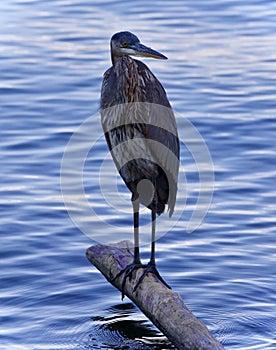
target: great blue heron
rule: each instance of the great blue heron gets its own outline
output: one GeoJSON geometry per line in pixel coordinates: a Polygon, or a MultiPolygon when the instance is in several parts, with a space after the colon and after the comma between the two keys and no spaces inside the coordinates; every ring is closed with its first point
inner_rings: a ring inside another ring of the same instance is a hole
{"type": "Polygon", "coordinates": [[[133,215],[134,223],[134,261],[118,274],[124,274],[122,285],[122,296],[124,296],[124,289],[127,277],[131,278],[132,272],[138,268],[145,268],[134,289],[133,293],[147,273],[151,272],[169,288],[158,272],[155,263],[155,238],[156,214],[160,215],[168,204],[169,216],[173,213],[175,204],[179,163],[179,142],[177,134],[176,121],[165,91],[162,85],[145,64],[129,56],[144,56],[159,59],[167,59],[164,55],[141,44],[138,38],[130,32],[120,32],[113,35],[110,42],[111,50],[112,67],[105,72],[102,85],[100,106],[101,110],[102,123],[107,143],[119,173],[132,194],[133,215]],[[141,264],[139,250],[139,202],[151,210],[152,227],[151,256],[148,265],[141,264]],[[115,152],[117,146],[121,146],[120,151],[115,152]],[[178,161],[169,163],[173,157],[178,161]]]}

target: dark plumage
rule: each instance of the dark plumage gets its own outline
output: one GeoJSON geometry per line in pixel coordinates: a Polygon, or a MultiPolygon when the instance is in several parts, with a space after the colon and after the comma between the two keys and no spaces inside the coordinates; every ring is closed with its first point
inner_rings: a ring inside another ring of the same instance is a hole
{"type": "Polygon", "coordinates": [[[137,55],[163,59],[167,59],[163,55],[141,44],[136,36],[128,32],[115,33],[111,39],[111,51],[112,67],[107,70],[104,75],[101,94],[101,109],[102,123],[108,146],[111,152],[118,171],[132,194],[132,200],[134,212],[135,252],[134,262],[125,273],[124,284],[127,277],[131,275],[133,269],[139,267],[146,267],[140,263],[139,250],[138,232],[139,220],[139,202],[151,209],[153,226],[152,233],[152,254],[150,262],[146,269],[145,274],[149,271],[154,272],[163,281],[155,267],[154,243],[155,237],[155,215],[163,213],[167,203],[168,205],[170,217],[173,212],[176,198],[179,152],[179,144],[175,118],[163,86],[145,64],[140,61],[133,59],[128,55],[137,55]]]}

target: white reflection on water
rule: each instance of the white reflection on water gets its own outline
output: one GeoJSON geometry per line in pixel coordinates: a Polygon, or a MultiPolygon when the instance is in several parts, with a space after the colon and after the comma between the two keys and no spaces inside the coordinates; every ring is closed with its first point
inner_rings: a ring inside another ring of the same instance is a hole
{"type": "MultiPolygon", "coordinates": [[[[123,228],[119,221],[114,223],[114,218],[121,218],[126,217],[125,213],[130,214],[130,202],[122,201],[121,195],[118,191],[119,189],[114,180],[116,172],[107,157],[103,155],[99,166],[99,150],[102,146],[103,139],[102,132],[99,128],[99,115],[94,115],[82,123],[82,124],[71,137],[64,153],[61,168],[61,186],[66,207],[73,222],[86,235],[96,241],[103,243],[112,243],[114,239],[114,233],[113,228],[120,232],[116,237],[117,241],[129,238],[129,224],[123,228]],[[94,187],[92,195],[84,189],[84,167],[90,151],[91,172],[95,186],[98,182],[97,189],[94,187]],[[105,211],[104,205],[113,209],[105,211]],[[101,210],[97,215],[96,207],[101,210]],[[93,156],[96,164],[93,167],[93,156]],[[94,138],[97,134],[98,129],[98,138],[94,138]]],[[[181,117],[181,127],[179,131],[179,140],[187,149],[193,161],[198,177],[198,198],[192,209],[192,214],[187,225],[187,231],[191,232],[200,226],[210,206],[214,187],[214,176],[212,160],[208,149],[201,135],[191,122],[181,117]]],[[[158,221],[158,231],[157,238],[161,237],[171,230],[181,218],[186,207],[186,194],[188,190],[184,167],[181,166],[178,185],[179,189],[178,201],[172,219],[168,219],[168,215],[162,215],[158,221]]],[[[141,227],[140,237],[142,243],[150,243],[150,223],[148,219],[141,227]]],[[[166,157],[163,144],[157,144],[159,153],[171,161],[171,156],[166,157]]],[[[151,109],[158,109],[158,114],[151,110],[151,115],[160,115],[160,108],[164,109],[167,107],[150,105],[151,109]]],[[[135,157],[140,158],[147,155],[138,153],[135,157]]],[[[149,215],[147,211],[142,211],[143,216],[149,215]]],[[[159,122],[157,117],[155,125],[159,126],[159,122]]],[[[154,119],[149,122],[155,126],[154,119]]],[[[127,155],[123,154],[124,162],[127,155]]],[[[171,170],[173,165],[168,164],[171,170]]],[[[164,170],[165,165],[160,164],[164,170]]],[[[117,110],[111,112],[117,113],[117,110]]]]}

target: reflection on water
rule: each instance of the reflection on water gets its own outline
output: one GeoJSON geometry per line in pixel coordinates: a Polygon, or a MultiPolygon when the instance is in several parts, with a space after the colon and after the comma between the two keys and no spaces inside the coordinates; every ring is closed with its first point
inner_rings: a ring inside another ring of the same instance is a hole
{"type": "MultiPolygon", "coordinates": [[[[215,175],[215,189],[211,206],[200,228],[190,235],[185,230],[195,207],[199,191],[198,170],[184,141],[180,152],[184,179],[180,181],[179,200],[187,206],[175,226],[157,242],[158,267],[167,282],[182,295],[186,303],[228,349],[275,350],[275,195],[275,111],[276,58],[275,53],[275,2],[270,0],[197,2],[188,0],[158,1],[154,5],[143,0],[131,3],[120,1],[64,1],[4,0],[1,4],[1,80],[0,84],[1,134],[1,193],[0,197],[1,217],[1,293],[1,349],[122,349],[165,349],[171,346],[132,304],[120,302],[120,293],[110,286],[85,258],[86,249],[92,241],[79,231],[70,220],[62,199],[60,185],[60,167],[65,148],[73,132],[92,114],[96,125],[102,73],[110,66],[109,38],[115,31],[132,30],[146,45],[154,47],[169,57],[169,61],[144,60],[165,87],[176,112],[179,130],[185,131],[185,120],[190,120],[203,137],[212,157],[215,175]]],[[[99,141],[94,153],[89,153],[85,165],[85,187],[88,202],[97,208],[98,215],[107,217],[111,225],[106,234],[116,238],[124,231],[132,239],[132,214],[119,214],[101,198],[92,167],[101,167],[106,153],[106,144],[99,141]]],[[[123,205],[128,211],[129,193],[117,177],[117,187],[121,194],[123,205]]],[[[110,167],[104,168],[106,181],[114,181],[117,173],[110,167]]],[[[170,227],[170,221],[163,215],[156,227],[170,227]]],[[[142,247],[142,260],[148,260],[149,244],[142,247]]],[[[91,139],[99,138],[94,129],[91,133],[91,139]]],[[[91,228],[98,234],[98,222],[91,228]]]]}
{"type": "Polygon", "coordinates": [[[166,349],[174,349],[174,346],[161,334],[148,323],[145,317],[141,316],[137,317],[137,309],[130,303],[125,303],[112,306],[105,311],[104,316],[98,316],[92,317],[93,322],[92,326],[94,330],[90,340],[91,341],[90,348],[99,348],[117,349],[121,348],[130,349],[134,348],[146,350],[155,349],[159,350],[166,349]]]}

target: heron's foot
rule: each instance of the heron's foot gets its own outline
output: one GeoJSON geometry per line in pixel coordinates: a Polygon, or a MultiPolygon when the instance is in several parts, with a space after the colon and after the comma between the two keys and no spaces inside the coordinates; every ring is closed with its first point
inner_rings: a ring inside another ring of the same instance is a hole
{"type": "Polygon", "coordinates": [[[128,265],[117,274],[112,280],[112,281],[116,280],[119,276],[123,275],[122,286],[121,285],[122,291],[122,301],[125,295],[124,291],[127,278],[131,279],[132,273],[134,270],[147,267],[148,266],[143,264],[139,261],[133,261],[132,263],[128,265]]]}
{"type": "Polygon", "coordinates": [[[156,266],[155,262],[151,262],[151,260],[146,266],[144,271],[137,282],[133,290],[133,294],[136,291],[139,285],[143,280],[145,276],[149,273],[151,273],[158,278],[158,280],[164,284],[168,289],[172,289],[171,288],[164,280],[159,273],[156,267],[156,266]]]}

